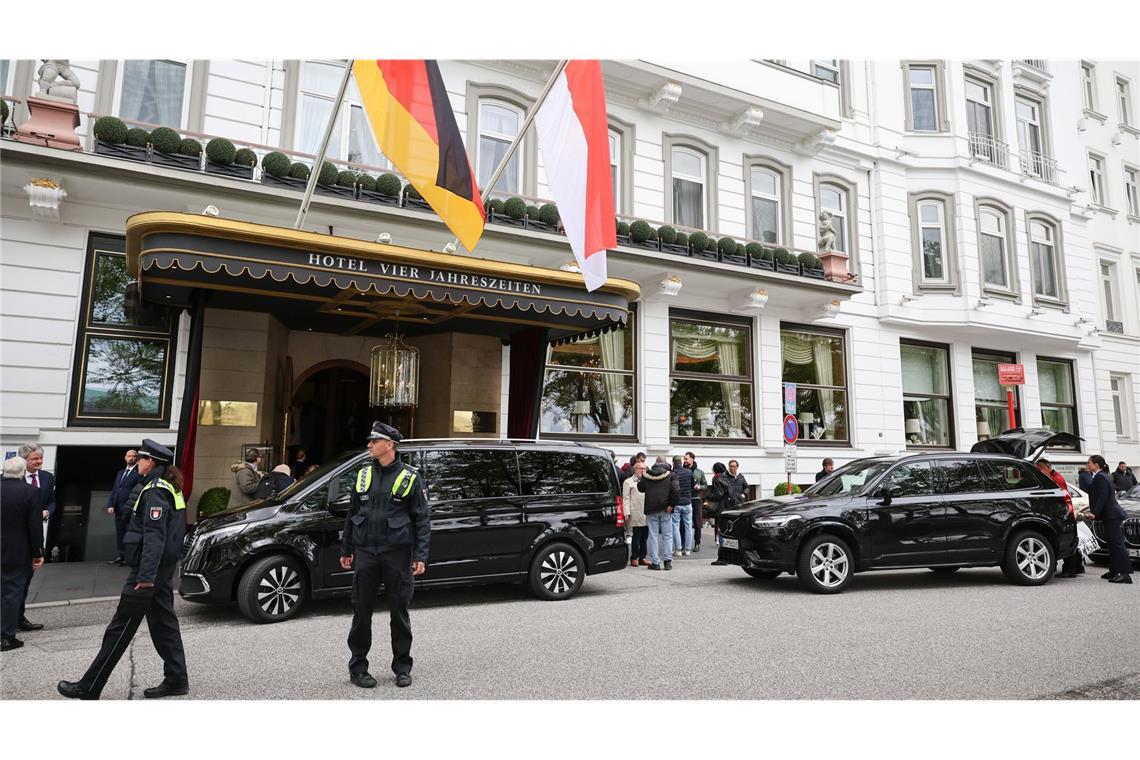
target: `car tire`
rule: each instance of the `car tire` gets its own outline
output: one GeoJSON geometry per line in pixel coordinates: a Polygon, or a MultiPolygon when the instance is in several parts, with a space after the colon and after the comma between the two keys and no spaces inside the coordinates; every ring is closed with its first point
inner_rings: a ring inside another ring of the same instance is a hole
{"type": "Polygon", "coordinates": [[[840,593],[849,583],[854,572],[854,556],[848,544],[837,536],[825,533],[812,536],[802,545],[797,562],[797,576],[802,586],[815,593],[824,594],[840,593]]]}
{"type": "Polygon", "coordinates": [[[586,572],[586,566],[581,552],[569,543],[556,542],[548,544],[540,548],[531,563],[529,574],[529,582],[531,590],[538,598],[549,601],[560,601],[572,597],[582,586],[586,572]]]}
{"type": "Polygon", "coordinates": [[[257,623],[274,623],[284,621],[296,615],[307,599],[307,580],[304,572],[297,560],[285,555],[274,555],[260,559],[250,566],[242,576],[237,589],[237,600],[240,611],[248,619],[257,623]]]}
{"type": "Polygon", "coordinates": [[[781,575],[782,571],[778,570],[755,568],[743,568],[744,572],[751,577],[755,579],[773,579],[781,575]]]}
{"type": "Polygon", "coordinates": [[[956,572],[962,568],[955,566],[951,567],[934,567],[928,568],[933,572],[940,575],[950,575],[956,572]]]}
{"type": "Polygon", "coordinates": [[[1003,572],[1013,584],[1028,586],[1039,586],[1049,581],[1055,572],[1056,564],[1056,556],[1052,546],[1045,536],[1035,530],[1021,530],[1015,532],[1007,542],[1002,567],[1003,572]]]}

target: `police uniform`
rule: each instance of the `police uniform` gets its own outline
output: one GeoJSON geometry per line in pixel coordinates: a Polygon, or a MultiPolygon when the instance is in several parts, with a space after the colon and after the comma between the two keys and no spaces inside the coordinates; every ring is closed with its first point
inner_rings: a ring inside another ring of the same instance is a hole
{"type": "Polygon", "coordinates": [[[117,609],[104,635],[100,651],[82,678],[76,683],[61,681],[57,688],[66,697],[86,699],[97,699],[119,660],[131,643],[142,620],[146,618],[153,645],[164,663],[164,680],[160,686],[144,690],[145,697],[152,698],[188,693],[188,681],[184,650],[173,602],[173,577],[181,555],[185,529],[185,503],[182,495],[164,477],[166,465],[173,460],[173,452],[147,438],[138,451],[138,457],[154,459],[154,468],[142,479],[124,541],[126,563],[132,568],[123,588],[117,609]],[[136,583],[152,583],[152,586],[136,589],[136,583]]]}
{"type": "MultiPolygon", "coordinates": [[[[351,505],[345,522],[342,556],[353,558],[354,579],[352,592],[353,618],[347,642],[351,653],[349,668],[352,683],[371,688],[376,682],[368,672],[368,655],[372,642],[371,622],[380,584],[385,587],[390,609],[390,626],[393,657],[391,668],[397,677],[397,685],[404,686],[410,684],[412,634],[408,609],[413,593],[413,562],[427,562],[430,537],[430,521],[422,477],[413,468],[402,463],[398,457],[385,467],[373,458],[358,471],[351,495],[351,505]]],[[[368,440],[386,439],[398,443],[402,438],[395,428],[376,421],[368,440]]]]}

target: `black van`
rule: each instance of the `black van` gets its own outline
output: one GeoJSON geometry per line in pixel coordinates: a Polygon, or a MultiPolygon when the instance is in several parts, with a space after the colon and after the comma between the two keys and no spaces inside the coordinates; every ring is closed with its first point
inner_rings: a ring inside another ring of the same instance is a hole
{"type": "MultiPolygon", "coordinates": [[[[412,439],[401,442],[398,456],[424,476],[431,513],[432,536],[427,572],[415,580],[420,586],[448,586],[525,581],[539,598],[550,600],[568,599],[580,589],[585,575],[621,569],[629,561],[621,512],[619,483],[611,451],[575,443],[496,440],[412,439]]],[[[353,575],[338,564],[344,524],[357,469],[367,461],[367,452],[348,452],[271,498],[253,502],[201,520],[187,535],[181,570],[180,595],[189,602],[237,603],[243,615],[256,622],[277,622],[295,615],[306,599],[350,594],[353,575]]]]}

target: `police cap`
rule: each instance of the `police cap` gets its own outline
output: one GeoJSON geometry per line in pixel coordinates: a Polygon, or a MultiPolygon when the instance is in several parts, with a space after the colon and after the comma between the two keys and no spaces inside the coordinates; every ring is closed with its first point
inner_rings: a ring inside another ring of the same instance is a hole
{"type": "Polygon", "coordinates": [[[165,463],[169,463],[173,461],[174,455],[170,449],[150,439],[144,439],[137,451],[137,456],[148,458],[165,463]]]}
{"type": "Polygon", "coordinates": [[[390,440],[396,443],[400,442],[402,438],[399,430],[380,421],[374,421],[372,429],[367,439],[368,441],[377,440],[390,440]]]}

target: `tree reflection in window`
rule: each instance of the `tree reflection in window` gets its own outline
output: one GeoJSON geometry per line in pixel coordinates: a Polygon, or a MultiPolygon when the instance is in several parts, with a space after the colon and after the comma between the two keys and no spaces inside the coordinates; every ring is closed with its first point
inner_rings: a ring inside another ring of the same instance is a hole
{"type": "Polygon", "coordinates": [[[161,341],[94,337],[88,343],[85,379],[81,407],[83,413],[159,415],[163,390],[163,380],[167,343],[161,341]]]}

